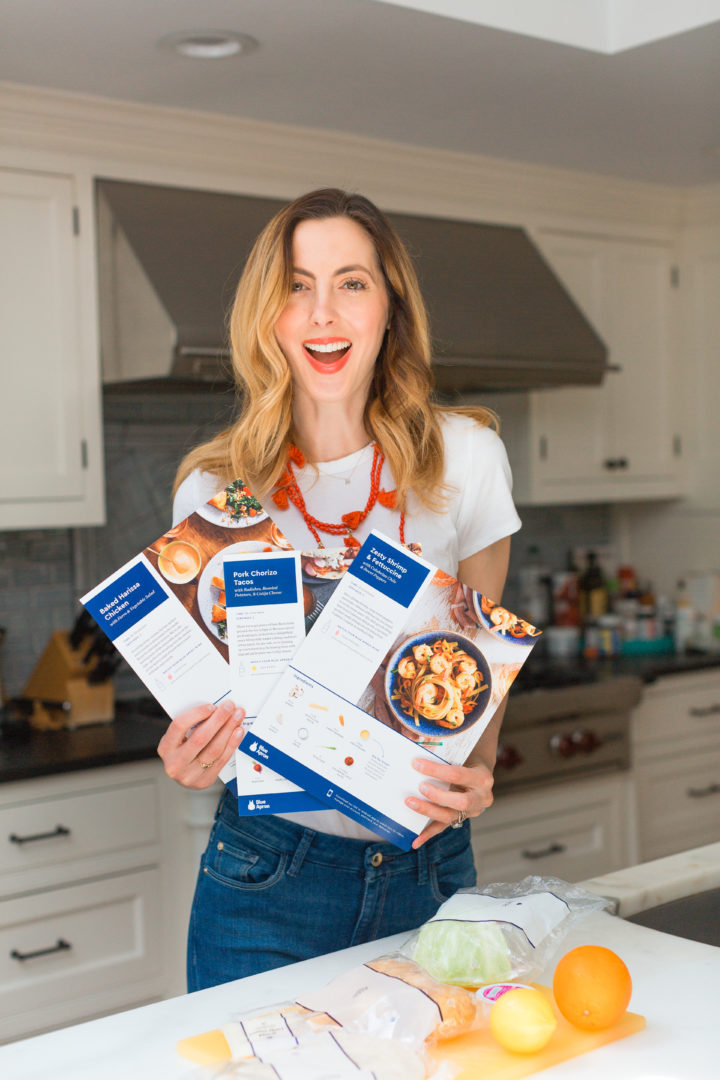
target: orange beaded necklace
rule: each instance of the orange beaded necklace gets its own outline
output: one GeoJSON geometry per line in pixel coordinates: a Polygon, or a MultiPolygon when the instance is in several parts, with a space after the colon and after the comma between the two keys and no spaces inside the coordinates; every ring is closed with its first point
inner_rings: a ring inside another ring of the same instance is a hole
{"type": "MultiPolygon", "coordinates": [[[[304,456],[298,447],[291,443],[288,447],[288,456],[286,466],[272,495],[275,505],[286,510],[290,501],[296,506],[319,547],[325,547],[318,533],[323,532],[333,535],[343,535],[345,546],[360,547],[360,542],[354,537],[353,532],[368,515],[377,502],[388,509],[394,509],[396,504],[396,490],[386,491],[379,487],[384,458],[384,454],[377,443],[373,443],[373,456],[370,472],[370,491],[365,508],[361,511],[352,511],[342,515],[339,523],[322,522],[309,513],[293,469],[293,464],[302,469],[305,464],[304,456]]],[[[399,532],[401,544],[405,544],[404,530],[405,524],[404,513],[400,513],[399,532]]]]}

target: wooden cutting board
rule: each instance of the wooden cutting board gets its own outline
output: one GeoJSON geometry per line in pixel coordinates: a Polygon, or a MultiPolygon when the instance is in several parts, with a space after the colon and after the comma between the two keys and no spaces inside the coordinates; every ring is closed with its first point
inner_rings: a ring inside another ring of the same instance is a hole
{"type": "Polygon", "coordinates": [[[627,1011],[619,1022],[611,1028],[596,1032],[585,1032],[575,1027],[563,1018],[555,1005],[551,988],[534,984],[548,999],[558,1020],[558,1025],[549,1042],[543,1050],[529,1055],[513,1053],[502,1048],[487,1028],[439,1044],[434,1054],[435,1063],[452,1062],[460,1070],[453,1080],[511,1080],[528,1076],[599,1047],[618,1040],[644,1029],[646,1025],[645,1017],[627,1011]]]}

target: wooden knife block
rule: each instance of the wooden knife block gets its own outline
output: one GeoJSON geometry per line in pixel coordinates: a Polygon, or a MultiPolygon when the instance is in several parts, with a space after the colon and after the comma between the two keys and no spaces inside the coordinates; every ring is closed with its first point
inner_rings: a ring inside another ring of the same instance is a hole
{"type": "Polygon", "coordinates": [[[88,646],[88,640],[81,642],[80,648],[74,650],[69,643],[69,634],[64,631],[57,631],[52,634],[49,642],[37,663],[23,691],[23,697],[64,702],[68,702],[69,710],[53,709],[36,702],[30,722],[33,727],[51,729],[65,727],[72,728],[88,724],[114,720],[114,689],[110,681],[93,685],[88,685],[87,676],[93,667],[82,662],[88,646]]]}

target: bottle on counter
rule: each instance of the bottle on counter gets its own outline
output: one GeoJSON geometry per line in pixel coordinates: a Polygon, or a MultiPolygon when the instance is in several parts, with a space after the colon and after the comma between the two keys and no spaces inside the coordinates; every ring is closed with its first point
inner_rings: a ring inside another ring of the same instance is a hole
{"type": "Polygon", "coordinates": [[[637,576],[634,567],[626,564],[618,567],[617,571],[618,593],[620,597],[633,597],[637,593],[638,587],[637,576]]]}
{"type": "Polygon", "coordinates": [[[674,606],[672,600],[663,594],[659,594],[656,603],[656,616],[658,627],[659,636],[666,638],[672,637],[674,630],[674,606]]]}
{"type": "Polygon", "coordinates": [[[579,627],[581,622],[579,597],[578,576],[574,570],[570,570],[553,572],[551,576],[551,620],[553,625],[579,627]]]}
{"type": "Polygon", "coordinates": [[[695,616],[685,580],[681,579],[677,583],[674,600],[674,625],[673,629],[674,647],[677,653],[684,652],[693,638],[695,626],[695,616]]]}
{"type": "Polygon", "coordinates": [[[539,548],[533,544],[528,546],[525,565],[518,571],[519,598],[518,605],[520,614],[534,626],[542,628],[546,626],[550,620],[550,570],[542,564],[539,548]]]}
{"type": "Polygon", "coordinates": [[[660,636],[656,613],[656,602],[652,586],[648,583],[640,592],[638,596],[637,623],[637,631],[636,636],[643,641],[653,640],[660,636]]]}
{"type": "Polygon", "coordinates": [[[615,614],[605,614],[597,617],[594,625],[588,628],[586,635],[593,641],[600,656],[615,656],[620,653],[621,641],[621,618],[615,614]]]}
{"type": "Polygon", "coordinates": [[[580,574],[578,581],[580,613],[583,621],[594,621],[597,617],[607,614],[609,609],[609,593],[606,581],[598,562],[596,553],[590,550],[587,555],[587,564],[585,568],[580,574]]]}

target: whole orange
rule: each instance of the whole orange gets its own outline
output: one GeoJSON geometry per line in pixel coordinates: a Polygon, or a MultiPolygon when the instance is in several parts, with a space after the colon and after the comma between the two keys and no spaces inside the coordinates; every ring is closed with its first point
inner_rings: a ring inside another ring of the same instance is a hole
{"type": "Polygon", "coordinates": [[[615,952],[603,946],[586,945],[574,948],[562,957],[556,967],[553,979],[553,991],[556,1003],[563,1016],[576,1027],[593,1031],[608,1028],[615,1024],[625,1012],[630,1001],[632,990],[632,981],[627,966],[615,952]]]}

